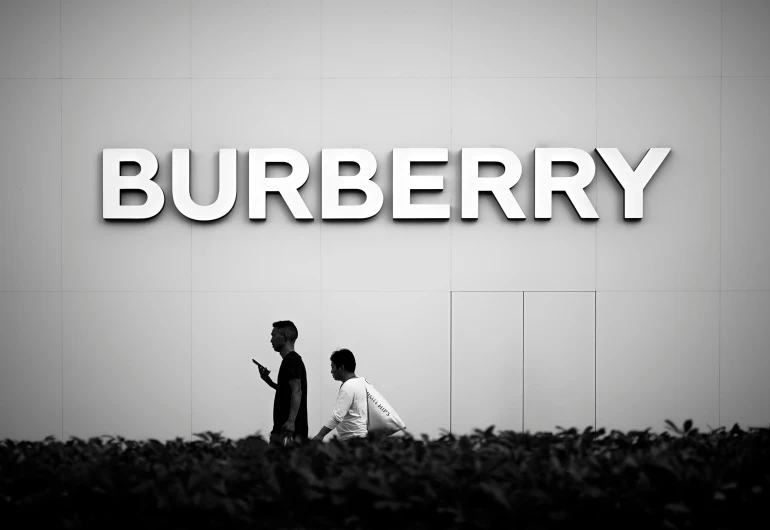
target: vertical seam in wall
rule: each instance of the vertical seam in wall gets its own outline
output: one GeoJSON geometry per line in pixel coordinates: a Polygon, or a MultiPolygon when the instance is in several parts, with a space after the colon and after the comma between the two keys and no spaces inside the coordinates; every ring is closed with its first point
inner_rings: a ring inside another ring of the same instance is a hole
{"type": "MultiPolygon", "coordinates": [[[[598,146],[598,78],[598,26],[599,22],[598,15],[598,0],[596,0],[595,5],[595,143],[594,156],[597,160],[599,158],[596,154],[596,149],[598,146]]],[[[595,239],[594,243],[595,249],[595,261],[594,265],[595,279],[595,292],[598,288],[598,227],[599,219],[597,219],[595,225],[595,239]]],[[[595,180],[596,200],[597,206],[599,199],[599,188],[598,170],[596,173],[597,177],[595,180]]]]}
{"type": "Polygon", "coordinates": [[[60,14],[60,62],[59,66],[60,70],[60,171],[60,349],[61,371],[61,440],[64,441],[64,306],[63,299],[64,295],[63,282],[63,195],[64,191],[63,178],[63,88],[63,54],[62,17],[62,0],[59,1],[60,14]]]}
{"type": "MultiPolygon", "coordinates": [[[[319,364],[319,398],[321,393],[320,391],[323,387],[322,353],[323,343],[323,306],[324,294],[323,271],[323,223],[320,224],[319,231],[319,340],[317,357],[319,364]]],[[[323,85],[323,0],[318,0],[319,16],[319,72],[318,76],[319,90],[319,142],[321,150],[321,157],[323,157],[323,112],[324,108],[323,85]]],[[[326,425],[323,421],[323,406],[322,399],[318,399],[319,421],[321,426],[326,425]]]]}
{"type": "MultiPolygon", "coordinates": [[[[451,435],[452,427],[453,403],[452,397],[453,391],[453,302],[452,279],[452,223],[450,218],[449,227],[450,236],[449,241],[449,292],[450,304],[449,327],[449,410],[449,429],[451,435]]],[[[453,143],[453,39],[453,22],[454,0],[450,1],[450,53],[449,100],[449,118],[450,138],[448,159],[451,166],[451,155],[453,143]]],[[[450,211],[452,202],[452,193],[455,188],[454,183],[450,189],[450,211]]]]}
{"type": "MultiPolygon", "coordinates": [[[[594,298],[594,430],[597,430],[597,351],[598,347],[597,330],[597,302],[598,280],[598,224],[601,220],[597,219],[595,225],[595,239],[594,244],[595,248],[595,252],[594,273],[595,271],[594,298]]],[[[598,65],[598,27],[599,23],[598,10],[598,0],[596,0],[595,5],[595,146],[594,155],[598,146],[598,65]]],[[[598,207],[599,195],[599,179],[597,178],[595,183],[596,187],[596,202],[598,207]]]]}
{"type": "Polygon", "coordinates": [[[718,427],[722,427],[721,414],[721,357],[722,315],[722,209],[722,125],[723,103],[723,1],[720,1],[720,97],[719,120],[719,140],[720,144],[719,155],[719,179],[720,183],[719,204],[719,277],[718,332],[718,362],[717,366],[718,378],[718,427]]]}
{"type": "Polygon", "coordinates": [[[525,314],[525,300],[526,292],[522,291],[522,372],[521,376],[522,382],[522,393],[521,408],[522,412],[521,423],[521,431],[524,432],[524,428],[525,420],[524,416],[525,412],[525,354],[526,350],[525,345],[525,325],[526,321],[525,314]]]}
{"type": "Polygon", "coordinates": [[[318,350],[316,355],[319,365],[319,370],[318,374],[319,378],[317,382],[319,386],[319,391],[318,408],[319,414],[318,418],[319,424],[319,428],[325,425],[323,418],[323,405],[321,397],[321,390],[323,387],[322,383],[323,377],[322,363],[323,333],[323,325],[322,321],[323,317],[323,294],[321,291],[319,298],[319,337],[318,350]]]}
{"type": "MultiPolygon", "coordinates": [[[[193,435],[193,335],[194,326],[193,321],[193,222],[191,218],[190,223],[190,326],[190,347],[189,351],[190,359],[190,440],[192,443],[193,435]]],[[[189,3],[189,100],[190,114],[189,133],[190,153],[192,153],[193,107],[192,68],[192,0],[189,3]]]]}
{"type": "MultiPolygon", "coordinates": [[[[453,144],[453,22],[454,0],[450,4],[450,54],[449,99],[449,111],[450,145],[448,159],[451,165],[451,155],[453,144]]],[[[449,247],[449,289],[451,294],[452,288],[452,232],[451,211],[450,213],[449,232],[450,230],[449,247]]],[[[450,188],[450,211],[453,200],[453,192],[456,188],[455,182],[450,188]]],[[[457,171],[455,170],[454,175],[457,176],[457,171]]]]}

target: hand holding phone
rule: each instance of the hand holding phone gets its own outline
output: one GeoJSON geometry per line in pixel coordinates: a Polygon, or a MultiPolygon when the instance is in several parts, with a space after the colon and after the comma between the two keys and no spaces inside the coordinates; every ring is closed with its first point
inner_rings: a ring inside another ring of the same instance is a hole
{"type": "Polygon", "coordinates": [[[260,374],[261,377],[264,378],[268,376],[270,372],[268,369],[256,361],[256,360],[252,359],[252,360],[258,367],[260,374]]]}

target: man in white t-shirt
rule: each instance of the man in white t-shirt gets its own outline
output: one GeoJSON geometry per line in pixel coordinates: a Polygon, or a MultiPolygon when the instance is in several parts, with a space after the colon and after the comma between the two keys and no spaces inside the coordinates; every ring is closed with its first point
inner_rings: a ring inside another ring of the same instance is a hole
{"type": "Polygon", "coordinates": [[[336,428],[339,439],[342,441],[357,437],[366,438],[368,433],[368,419],[367,396],[364,378],[356,376],[355,371],[356,364],[354,354],[349,349],[339,349],[331,355],[331,373],[333,378],[341,383],[333,413],[329,419],[313,439],[321,442],[326,435],[336,428]]]}

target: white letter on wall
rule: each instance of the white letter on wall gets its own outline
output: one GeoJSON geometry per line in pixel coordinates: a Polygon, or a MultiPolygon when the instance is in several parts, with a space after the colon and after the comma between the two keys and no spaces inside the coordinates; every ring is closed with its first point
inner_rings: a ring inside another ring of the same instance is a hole
{"type": "Polygon", "coordinates": [[[652,148],[647,152],[635,171],[630,168],[630,166],[617,148],[595,148],[625,191],[624,198],[624,218],[629,219],[641,219],[643,215],[643,191],[645,187],[671,150],[670,148],[652,148]]]}
{"type": "Polygon", "coordinates": [[[377,163],[372,153],[364,149],[348,148],[350,149],[322,149],[322,219],[364,219],[372,217],[379,212],[383,204],[383,193],[377,184],[371,180],[376,171],[377,163]],[[363,191],[367,197],[362,205],[339,205],[339,194],[340,190],[354,190],[363,191]],[[343,162],[354,162],[361,168],[356,176],[340,176],[339,165],[343,162]]]}
{"type": "Polygon", "coordinates": [[[556,191],[564,191],[581,217],[585,219],[598,219],[598,215],[583,189],[593,180],[595,172],[595,164],[590,155],[584,151],[574,148],[535,148],[535,218],[551,218],[552,193],[556,191]],[[571,177],[552,177],[552,166],[554,162],[570,162],[576,164],[578,168],[577,174],[571,177]]]}
{"type": "Polygon", "coordinates": [[[411,204],[410,199],[412,189],[425,190],[443,190],[443,175],[411,175],[411,162],[448,162],[448,148],[402,148],[393,150],[393,219],[448,219],[450,215],[450,208],[448,204],[411,204]]]}
{"type": "Polygon", "coordinates": [[[161,211],[164,205],[164,193],[158,184],[152,181],[158,170],[158,162],[154,155],[146,149],[103,149],[103,219],[147,219],[155,216],[161,211]],[[147,201],[141,205],[120,205],[121,190],[142,190],[147,196],[147,201]],[[120,167],[123,162],[137,163],[140,167],[139,175],[134,176],[120,176],[120,167]]]}
{"type": "Polygon", "coordinates": [[[192,199],[190,192],[190,154],[189,149],[172,149],[172,190],[174,202],[180,213],[193,220],[200,221],[212,221],[227,215],[235,204],[237,191],[236,160],[236,149],[219,149],[219,191],[217,199],[210,205],[206,206],[197,205],[192,199]]]}
{"type": "Polygon", "coordinates": [[[491,191],[508,219],[525,219],[526,217],[511,192],[511,188],[520,180],[522,168],[519,158],[509,150],[501,148],[463,148],[461,152],[462,166],[462,219],[478,219],[478,196],[480,191],[491,191]],[[504,168],[503,174],[495,178],[478,178],[480,162],[494,162],[502,164],[504,168]]]}
{"type": "Polygon", "coordinates": [[[266,219],[266,192],[279,192],[296,219],[313,219],[313,217],[299,194],[298,190],[307,181],[309,174],[309,166],[305,157],[295,150],[286,148],[274,148],[270,149],[249,149],[249,219],[266,219]],[[267,163],[288,163],[292,168],[292,172],[287,178],[266,178],[266,167],[267,163]]]}

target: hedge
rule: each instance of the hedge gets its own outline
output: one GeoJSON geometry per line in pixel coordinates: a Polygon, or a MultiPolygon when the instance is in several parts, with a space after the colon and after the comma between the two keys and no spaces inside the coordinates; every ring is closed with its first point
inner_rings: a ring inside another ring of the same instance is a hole
{"type": "Polygon", "coordinates": [[[0,441],[0,524],[5,528],[153,528],[444,529],[509,528],[718,529],[754,527],[753,520],[770,521],[770,429],[721,428],[702,434],[688,420],[682,428],[670,423],[670,432],[583,430],[569,429],[551,433],[494,432],[493,427],[464,436],[445,435],[435,439],[407,436],[379,440],[312,442],[286,447],[268,445],[261,435],[232,440],[211,432],[196,434],[196,441],[133,441],[118,437],[39,441],[0,441]]]}

